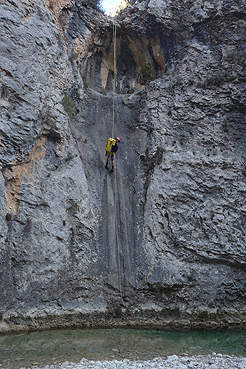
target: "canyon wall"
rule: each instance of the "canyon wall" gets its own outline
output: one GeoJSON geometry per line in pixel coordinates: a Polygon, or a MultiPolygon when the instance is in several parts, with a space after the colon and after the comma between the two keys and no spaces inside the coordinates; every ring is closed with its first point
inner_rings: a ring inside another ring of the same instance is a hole
{"type": "Polygon", "coordinates": [[[245,326],[245,224],[246,218],[245,195],[246,191],[245,106],[245,5],[243,1],[162,1],[156,0],[144,1],[124,11],[113,20],[80,0],[8,0],[0,0],[1,33],[0,84],[1,97],[0,156],[1,175],[0,232],[0,297],[0,331],[71,326],[125,325],[190,327],[245,326]],[[111,134],[122,138],[116,158],[116,171],[111,174],[105,170],[104,146],[111,134]],[[113,22],[116,28],[117,75],[114,74],[113,22]],[[116,91],[113,95],[114,78],[116,82],[116,91]]]}

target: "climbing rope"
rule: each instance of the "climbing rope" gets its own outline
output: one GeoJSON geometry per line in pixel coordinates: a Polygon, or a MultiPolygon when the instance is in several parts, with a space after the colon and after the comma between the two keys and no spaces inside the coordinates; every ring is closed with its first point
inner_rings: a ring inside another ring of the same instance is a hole
{"type": "Polygon", "coordinates": [[[115,123],[115,98],[116,80],[116,72],[117,74],[116,65],[116,56],[117,58],[116,51],[116,40],[117,42],[116,36],[117,38],[116,29],[116,25],[114,20],[113,22],[113,60],[114,60],[113,64],[114,70],[113,74],[114,78],[113,87],[113,116],[112,133],[112,137],[114,137],[115,123]]]}
{"type": "Polygon", "coordinates": [[[115,175],[117,187],[118,196],[119,214],[120,233],[121,246],[122,258],[123,278],[123,286],[124,290],[123,301],[126,302],[126,281],[125,264],[124,255],[123,238],[123,233],[121,217],[121,213],[120,198],[118,182],[117,173],[117,166],[116,168],[115,175]]]}
{"type": "MultiPolygon", "coordinates": [[[[124,254],[123,237],[123,233],[121,215],[120,193],[119,190],[117,170],[117,163],[115,159],[115,222],[116,238],[116,242],[118,261],[118,271],[119,285],[120,295],[124,304],[126,300],[126,280],[125,265],[124,254]],[[119,225],[118,223],[117,206],[117,198],[116,193],[117,191],[118,199],[119,225]],[[123,271],[123,292],[122,287],[121,275],[123,271]],[[122,271],[121,268],[121,260],[122,258],[122,271]],[[120,230],[120,238],[119,235],[119,228],[120,230]],[[120,250],[121,252],[121,258],[120,257],[120,250]],[[120,249],[120,243],[121,245],[121,251],[120,249]]],[[[117,86],[117,70],[116,66],[117,56],[116,51],[117,42],[116,25],[113,21],[113,44],[114,66],[114,72],[113,95],[113,114],[112,133],[112,137],[114,137],[115,129],[116,124],[116,134],[118,131],[118,109],[117,86]],[[116,109],[116,114],[114,113],[116,109]]]]}

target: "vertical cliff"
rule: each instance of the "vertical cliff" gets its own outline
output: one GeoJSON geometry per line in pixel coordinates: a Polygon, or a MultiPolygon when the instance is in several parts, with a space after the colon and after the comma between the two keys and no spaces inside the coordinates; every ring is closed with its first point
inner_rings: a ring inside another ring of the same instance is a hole
{"type": "Polygon", "coordinates": [[[1,35],[0,81],[1,96],[0,157],[1,173],[0,182],[2,198],[0,206],[1,279],[0,294],[1,330],[30,327],[93,324],[106,324],[209,325],[245,324],[245,155],[245,6],[243,1],[230,2],[223,0],[214,2],[155,0],[145,1],[125,11],[115,19],[117,48],[117,93],[113,95],[114,82],[112,20],[99,11],[78,0],[48,1],[0,1],[1,35]],[[104,145],[112,130],[113,105],[115,109],[115,134],[121,137],[116,174],[108,174],[104,168],[104,145]]]}

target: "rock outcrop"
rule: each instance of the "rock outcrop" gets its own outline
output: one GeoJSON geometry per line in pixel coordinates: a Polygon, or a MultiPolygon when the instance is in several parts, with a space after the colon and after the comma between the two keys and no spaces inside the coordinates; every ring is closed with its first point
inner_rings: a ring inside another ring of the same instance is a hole
{"type": "Polygon", "coordinates": [[[224,326],[245,325],[245,217],[246,167],[245,132],[245,5],[243,1],[162,1],[156,0],[144,1],[126,10],[115,19],[117,47],[117,94],[113,95],[114,74],[112,21],[101,12],[77,0],[2,1],[0,5],[1,32],[0,85],[1,97],[0,158],[1,172],[0,183],[2,198],[0,206],[0,279],[0,330],[79,325],[134,324],[164,326],[224,326]],[[115,118],[113,133],[121,138],[115,176],[104,171],[104,146],[112,131],[113,107],[115,118]]]}

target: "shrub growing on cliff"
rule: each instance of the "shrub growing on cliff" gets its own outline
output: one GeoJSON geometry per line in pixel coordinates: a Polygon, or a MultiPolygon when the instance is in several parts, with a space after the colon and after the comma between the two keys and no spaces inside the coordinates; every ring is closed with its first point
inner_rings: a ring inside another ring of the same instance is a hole
{"type": "Polygon", "coordinates": [[[162,153],[166,152],[166,149],[160,146],[158,146],[156,151],[162,153]]]}
{"type": "Polygon", "coordinates": [[[75,106],[73,101],[71,97],[67,96],[64,96],[62,100],[62,103],[66,112],[70,115],[73,115],[74,113],[74,106],[75,106]]]}
{"type": "Polygon", "coordinates": [[[138,80],[140,84],[145,84],[155,79],[156,77],[156,73],[154,69],[154,68],[150,62],[149,62],[145,64],[141,69],[138,76],[138,80]]]}
{"type": "Polygon", "coordinates": [[[102,0],[81,0],[82,2],[82,4],[86,5],[86,6],[102,10],[102,0]]]}
{"type": "Polygon", "coordinates": [[[144,0],[127,0],[127,4],[128,3],[131,5],[138,4],[136,3],[140,3],[144,0]]]}

